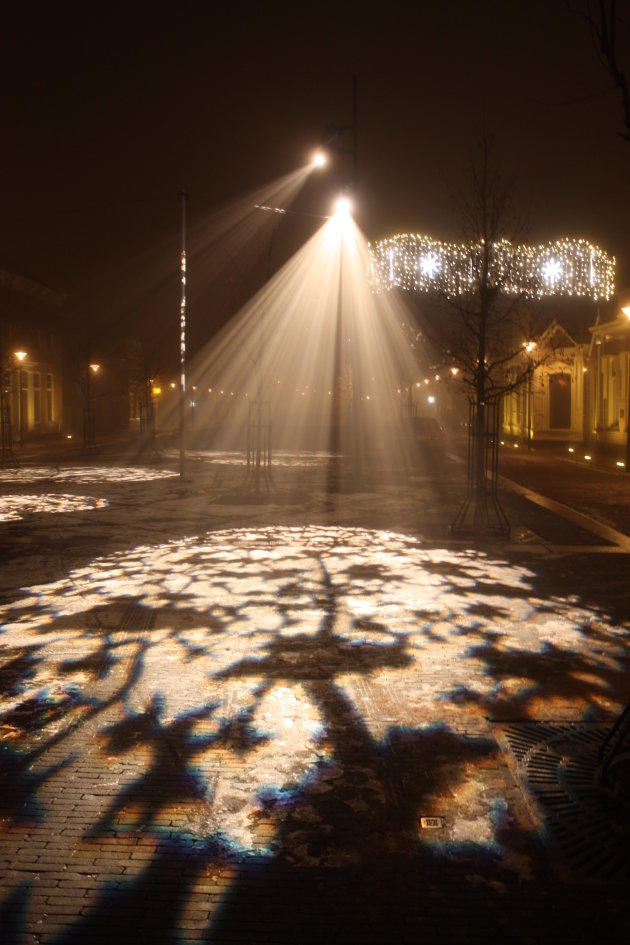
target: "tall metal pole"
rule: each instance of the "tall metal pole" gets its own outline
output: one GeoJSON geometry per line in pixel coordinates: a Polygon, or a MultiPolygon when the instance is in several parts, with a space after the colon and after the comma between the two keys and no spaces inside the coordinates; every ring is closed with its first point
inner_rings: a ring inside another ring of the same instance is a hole
{"type": "Polygon", "coordinates": [[[353,140],[352,144],[353,160],[353,198],[357,201],[358,195],[358,179],[359,175],[358,154],[358,93],[357,76],[353,74],[353,94],[352,117],[352,128],[353,140]]]}
{"type": "Polygon", "coordinates": [[[180,370],[179,411],[180,455],[180,478],[184,478],[185,446],[185,404],[186,382],[186,206],[187,194],[183,190],[178,193],[181,204],[181,257],[180,262],[181,284],[180,319],[180,370]]]}
{"type": "Polygon", "coordinates": [[[23,420],[22,397],[22,371],[21,362],[20,360],[18,371],[18,398],[19,432],[19,444],[21,448],[23,445],[23,420]]]}
{"type": "Polygon", "coordinates": [[[531,367],[528,378],[527,401],[527,447],[530,451],[532,447],[532,380],[531,367]]]}
{"type": "Polygon", "coordinates": [[[91,445],[91,389],[90,366],[89,362],[87,366],[86,383],[86,403],[84,421],[84,440],[83,445],[85,449],[89,449],[91,445]]]}

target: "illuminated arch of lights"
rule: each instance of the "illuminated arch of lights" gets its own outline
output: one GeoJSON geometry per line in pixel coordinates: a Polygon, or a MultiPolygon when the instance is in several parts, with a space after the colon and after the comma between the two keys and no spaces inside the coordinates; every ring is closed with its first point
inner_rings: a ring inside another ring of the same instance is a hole
{"type": "MultiPolygon", "coordinates": [[[[614,292],[615,258],[585,239],[561,238],[551,242],[535,245],[516,245],[505,239],[494,242],[489,253],[491,282],[507,294],[536,298],[559,295],[589,298],[595,301],[611,298],[614,292]]],[[[468,244],[449,243],[416,234],[398,234],[369,246],[368,278],[375,292],[397,288],[414,291],[437,291],[451,298],[474,291],[483,258],[484,241],[468,244]]]]}

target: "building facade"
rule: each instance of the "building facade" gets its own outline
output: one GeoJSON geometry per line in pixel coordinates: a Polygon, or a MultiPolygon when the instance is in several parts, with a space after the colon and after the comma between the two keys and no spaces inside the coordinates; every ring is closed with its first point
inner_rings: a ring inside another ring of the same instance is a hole
{"type": "Polygon", "coordinates": [[[595,325],[591,329],[591,342],[588,359],[591,394],[586,441],[614,448],[624,446],[628,443],[630,396],[630,292],[620,297],[616,304],[599,315],[595,325]]]}
{"type": "Polygon", "coordinates": [[[65,301],[64,296],[32,280],[0,269],[0,331],[1,389],[0,408],[3,448],[12,443],[19,443],[31,437],[61,432],[63,424],[62,310],[65,301]]]}
{"type": "Polygon", "coordinates": [[[627,450],[629,438],[630,396],[630,292],[622,295],[598,310],[595,324],[589,328],[590,342],[576,342],[563,327],[554,321],[538,339],[536,349],[536,366],[527,382],[504,396],[501,433],[521,441],[550,440],[601,447],[619,453],[627,450]]]}
{"type": "Polygon", "coordinates": [[[530,352],[524,351],[522,357],[531,357],[535,367],[525,383],[508,392],[503,400],[502,433],[523,440],[553,440],[580,441],[584,438],[586,406],[588,345],[576,342],[555,319],[538,339],[530,352]]]}

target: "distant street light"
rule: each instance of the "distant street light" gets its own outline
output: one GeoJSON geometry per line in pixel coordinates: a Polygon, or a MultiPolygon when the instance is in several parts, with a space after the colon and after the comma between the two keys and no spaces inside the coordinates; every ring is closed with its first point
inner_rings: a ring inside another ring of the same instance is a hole
{"type": "Polygon", "coordinates": [[[0,364],[0,425],[1,459],[2,466],[8,464],[15,465],[16,461],[12,451],[12,431],[10,402],[13,391],[13,379],[16,368],[13,359],[17,360],[18,385],[17,396],[19,443],[21,447],[23,440],[22,392],[22,363],[27,357],[27,353],[23,351],[16,351],[0,364]],[[11,387],[5,388],[5,384],[8,380],[11,387]]]}
{"type": "Polygon", "coordinates": [[[21,448],[23,444],[23,415],[22,396],[23,398],[22,387],[23,382],[22,375],[22,362],[27,358],[27,353],[23,351],[15,351],[15,357],[18,362],[18,418],[19,444],[21,448]]]}
{"type": "Polygon", "coordinates": [[[84,419],[84,425],[83,446],[87,449],[96,449],[95,436],[95,420],[92,405],[92,386],[91,379],[92,375],[96,376],[100,370],[100,363],[92,362],[88,364],[86,376],[85,395],[86,393],[86,403],[84,419]]]}

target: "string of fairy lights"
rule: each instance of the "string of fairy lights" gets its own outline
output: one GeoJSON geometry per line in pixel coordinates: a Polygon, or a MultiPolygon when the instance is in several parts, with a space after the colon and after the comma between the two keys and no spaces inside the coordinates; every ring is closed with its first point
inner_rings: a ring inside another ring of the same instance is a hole
{"type": "Polygon", "coordinates": [[[505,238],[487,245],[483,241],[467,244],[448,243],[425,236],[410,234],[399,234],[369,245],[368,279],[375,292],[396,288],[425,292],[436,291],[452,298],[472,292],[479,284],[479,276],[487,256],[490,283],[509,295],[536,298],[561,295],[589,298],[594,301],[610,299],[614,292],[615,258],[585,239],[563,238],[539,245],[513,244],[505,238]]]}

